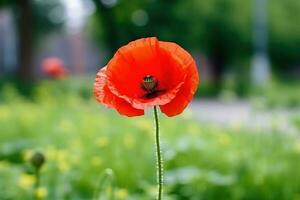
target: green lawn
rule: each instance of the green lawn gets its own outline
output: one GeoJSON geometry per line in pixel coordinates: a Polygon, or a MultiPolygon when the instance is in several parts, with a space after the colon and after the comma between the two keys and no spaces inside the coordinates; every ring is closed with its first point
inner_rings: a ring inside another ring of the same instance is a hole
{"type": "MultiPolygon", "coordinates": [[[[155,198],[156,190],[155,151],[152,112],[145,116],[134,118],[126,118],[97,104],[94,99],[90,97],[92,82],[87,87],[81,87],[81,81],[77,80],[76,85],[71,81],[44,81],[35,89],[34,96],[29,100],[25,99],[17,94],[13,87],[7,86],[2,89],[2,100],[0,107],[0,199],[32,199],[32,193],[34,178],[28,159],[32,151],[39,150],[46,155],[47,161],[42,170],[41,184],[43,187],[40,192],[44,199],[91,199],[96,191],[105,192],[114,191],[115,199],[120,200],[124,199],[151,200],[155,198]],[[100,180],[108,168],[112,169],[114,176],[110,178],[115,181],[100,180]]],[[[188,111],[183,114],[171,119],[161,115],[161,128],[165,166],[165,191],[167,199],[186,200],[212,200],[229,199],[258,200],[262,199],[271,200],[300,200],[300,137],[275,131],[271,132],[248,130],[238,126],[225,128],[214,125],[199,123],[193,119],[191,113],[188,111]]]]}

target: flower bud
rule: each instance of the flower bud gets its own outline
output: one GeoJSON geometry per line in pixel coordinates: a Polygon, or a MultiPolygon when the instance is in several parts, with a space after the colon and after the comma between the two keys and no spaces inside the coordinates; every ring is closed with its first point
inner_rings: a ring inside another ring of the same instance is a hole
{"type": "Polygon", "coordinates": [[[43,154],[39,152],[35,152],[32,156],[30,160],[30,162],[36,169],[40,169],[41,167],[45,162],[45,160],[46,160],[44,155],[43,154]]]}

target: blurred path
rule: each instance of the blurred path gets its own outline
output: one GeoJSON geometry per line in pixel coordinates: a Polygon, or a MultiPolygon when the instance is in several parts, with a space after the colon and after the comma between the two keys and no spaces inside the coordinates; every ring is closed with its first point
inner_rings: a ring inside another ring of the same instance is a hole
{"type": "Polygon", "coordinates": [[[189,108],[193,115],[195,117],[202,122],[212,123],[216,123],[220,125],[239,127],[244,126],[244,127],[260,129],[273,129],[287,131],[293,133],[298,131],[290,122],[291,118],[297,115],[299,116],[300,108],[291,110],[284,109],[268,110],[262,110],[254,109],[249,101],[239,100],[231,102],[224,102],[220,100],[213,100],[203,99],[194,101],[190,104],[189,108]]]}

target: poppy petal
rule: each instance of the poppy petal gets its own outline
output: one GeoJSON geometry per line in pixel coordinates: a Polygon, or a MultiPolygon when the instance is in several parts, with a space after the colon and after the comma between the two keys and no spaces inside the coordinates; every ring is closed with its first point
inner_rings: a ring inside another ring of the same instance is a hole
{"type": "Polygon", "coordinates": [[[198,86],[199,77],[198,77],[196,68],[195,67],[191,67],[191,71],[186,81],[176,96],[172,101],[167,104],[163,105],[160,106],[162,112],[169,116],[169,117],[174,116],[179,114],[186,108],[188,104],[192,99],[195,92],[198,86]]]}
{"type": "Polygon", "coordinates": [[[160,106],[162,112],[169,116],[173,116],[181,113],[191,100],[198,86],[199,79],[197,67],[195,61],[189,53],[175,43],[158,41],[154,36],[153,38],[145,38],[136,40],[120,48],[109,62],[106,68],[98,72],[95,84],[94,92],[96,97],[99,102],[116,109],[123,115],[132,116],[143,115],[145,109],[154,106],[160,106]],[[144,85],[144,79],[149,76],[153,76],[156,83],[154,90],[145,90],[144,85]]]}
{"type": "Polygon", "coordinates": [[[163,105],[160,106],[162,112],[166,114],[166,115],[170,117],[173,116],[180,114],[186,107],[191,100],[198,86],[199,81],[199,77],[197,67],[195,62],[189,53],[187,52],[177,45],[173,43],[167,42],[160,42],[160,46],[165,49],[169,51],[173,55],[175,60],[176,59],[183,64],[179,66],[186,68],[187,74],[185,81],[173,100],[167,104],[163,105]]]}
{"type": "Polygon", "coordinates": [[[190,64],[195,62],[192,56],[185,50],[181,47],[175,43],[171,42],[167,42],[159,41],[159,47],[169,53],[170,56],[178,63],[179,63],[178,67],[184,68],[186,71],[190,66],[190,64]]]}
{"type": "Polygon", "coordinates": [[[112,87],[118,92],[117,96],[125,96],[129,98],[138,98],[143,96],[144,92],[141,87],[141,82],[144,77],[149,74],[159,78],[163,76],[162,72],[158,58],[158,54],[157,49],[158,42],[156,38],[149,38],[145,39],[140,39],[132,42],[120,48],[116,53],[108,64],[107,67],[108,84],[112,87]]]}
{"type": "Polygon", "coordinates": [[[120,114],[125,115],[130,117],[143,115],[144,114],[144,110],[142,110],[134,108],[127,102],[123,99],[118,97],[112,93],[109,89],[107,85],[107,74],[106,76],[107,67],[104,67],[97,73],[96,78],[94,84],[94,96],[96,97],[97,101],[103,104],[108,107],[114,107],[120,114]]]}
{"type": "Polygon", "coordinates": [[[107,72],[109,89],[117,96],[124,99],[137,109],[145,109],[157,105],[163,105],[169,103],[176,95],[184,81],[186,72],[184,67],[177,66],[183,64],[171,56],[169,51],[160,48],[161,42],[158,42],[157,38],[146,38],[144,39],[140,39],[130,43],[120,48],[109,63],[107,72]],[[143,98],[146,93],[141,87],[142,79],[147,75],[151,75],[158,79],[159,83],[158,88],[159,91],[163,91],[159,96],[149,99],[143,98]]]}

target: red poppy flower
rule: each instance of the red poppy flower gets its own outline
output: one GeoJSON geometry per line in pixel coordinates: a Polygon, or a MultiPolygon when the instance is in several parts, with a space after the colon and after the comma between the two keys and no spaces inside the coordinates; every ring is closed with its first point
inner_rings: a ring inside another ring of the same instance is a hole
{"type": "Polygon", "coordinates": [[[42,70],[45,74],[54,78],[60,78],[67,75],[68,74],[68,70],[64,67],[64,64],[62,60],[58,58],[52,57],[53,58],[48,58],[43,60],[42,65],[42,70]]]}
{"type": "Polygon", "coordinates": [[[136,116],[143,115],[145,109],[155,106],[160,106],[161,111],[168,116],[174,116],[180,114],[186,107],[191,100],[198,86],[199,78],[196,64],[191,55],[177,44],[170,42],[159,41],[154,37],[150,38],[145,38],[134,41],[120,48],[106,66],[98,72],[94,84],[94,94],[97,101],[111,108],[115,108],[120,114],[128,116],[136,116]]]}

